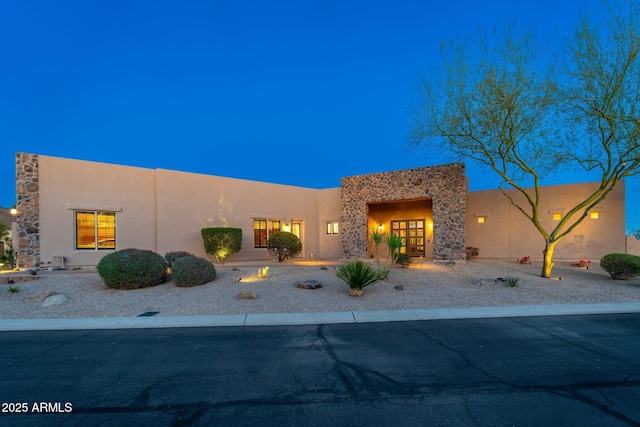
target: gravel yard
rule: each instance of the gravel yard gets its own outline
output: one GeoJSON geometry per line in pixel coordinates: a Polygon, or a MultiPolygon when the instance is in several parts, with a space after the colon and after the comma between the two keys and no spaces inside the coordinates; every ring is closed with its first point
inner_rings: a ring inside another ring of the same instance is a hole
{"type": "MultiPolygon", "coordinates": [[[[37,280],[0,286],[0,319],[121,317],[136,316],[149,311],[157,311],[159,316],[207,315],[227,314],[324,312],[507,306],[518,305],[583,304],[640,301],[640,278],[624,281],[615,281],[597,265],[592,265],[589,270],[570,266],[570,262],[558,262],[554,269],[554,279],[539,278],[542,263],[533,261],[532,265],[521,265],[513,261],[495,260],[474,260],[452,266],[438,265],[430,261],[416,264],[407,269],[393,268],[386,280],[367,287],[363,297],[349,297],[348,286],[335,277],[336,262],[321,261],[257,262],[231,263],[216,266],[218,274],[214,282],[191,288],[179,288],[171,281],[156,287],[137,290],[112,290],[106,287],[95,270],[40,272],[37,280]],[[43,306],[43,301],[25,301],[29,297],[43,291],[51,291],[69,298],[61,305],[43,306]],[[504,278],[510,276],[518,277],[522,282],[514,288],[499,282],[478,285],[477,278],[504,278]],[[297,289],[295,283],[314,279],[322,284],[322,289],[297,289]],[[253,292],[258,299],[237,299],[238,292],[253,292]],[[257,279],[258,268],[269,265],[266,278],[257,279]],[[18,287],[20,292],[10,293],[8,287],[18,287]]],[[[6,272],[1,277],[10,277],[6,272]]]]}

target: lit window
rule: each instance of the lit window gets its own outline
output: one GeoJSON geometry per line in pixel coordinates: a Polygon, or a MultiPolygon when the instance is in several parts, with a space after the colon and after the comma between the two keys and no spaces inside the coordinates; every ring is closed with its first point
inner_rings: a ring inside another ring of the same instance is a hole
{"type": "Polygon", "coordinates": [[[279,220],[260,219],[256,219],[254,222],[254,248],[266,248],[268,238],[273,234],[281,231],[281,225],[279,220]]]}
{"type": "Polygon", "coordinates": [[[485,222],[485,217],[483,216],[477,218],[477,223],[482,224],[486,223],[485,222]]]}
{"type": "Polygon", "coordinates": [[[599,212],[595,211],[597,212],[590,212],[590,218],[593,219],[599,219],[599,212]]]}
{"type": "Polygon", "coordinates": [[[560,213],[555,213],[551,214],[553,215],[553,220],[556,221],[560,221],[562,218],[562,214],[560,213]]]}
{"type": "Polygon", "coordinates": [[[327,234],[330,235],[337,235],[339,232],[339,222],[337,221],[330,221],[332,222],[327,222],[327,234]]]}
{"type": "Polygon", "coordinates": [[[109,250],[115,249],[116,245],[115,234],[115,213],[95,212],[75,212],[76,238],[76,250],[109,250]]]}

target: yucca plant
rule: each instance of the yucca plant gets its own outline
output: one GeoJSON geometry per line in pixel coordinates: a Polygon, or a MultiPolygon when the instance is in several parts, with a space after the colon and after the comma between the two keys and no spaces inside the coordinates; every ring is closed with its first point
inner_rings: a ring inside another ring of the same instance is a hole
{"type": "Polygon", "coordinates": [[[380,230],[377,228],[373,228],[370,233],[370,235],[373,241],[375,249],[376,257],[377,264],[379,265],[379,259],[378,250],[379,244],[383,241],[385,233],[384,233],[380,230]]]}
{"type": "Polygon", "coordinates": [[[388,246],[392,265],[396,263],[399,251],[402,247],[404,243],[404,239],[396,234],[391,234],[385,238],[385,242],[388,246]]]}
{"type": "Polygon", "coordinates": [[[368,264],[360,260],[356,260],[341,265],[336,272],[336,276],[350,286],[350,294],[354,296],[361,296],[363,293],[363,288],[379,281],[380,279],[377,271],[368,264]]]}

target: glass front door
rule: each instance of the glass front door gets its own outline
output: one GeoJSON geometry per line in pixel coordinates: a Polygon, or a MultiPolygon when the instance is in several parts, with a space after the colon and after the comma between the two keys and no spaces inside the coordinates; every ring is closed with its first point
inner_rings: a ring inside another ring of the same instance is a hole
{"type": "Polygon", "coordinates": [[[412,256],[425,256],[425,218],[421,219],[397,220],[391,220],[391,233],[400,236],[403,240],[403,245],[400,250],[401,253],[406,253],[412,256]]]}

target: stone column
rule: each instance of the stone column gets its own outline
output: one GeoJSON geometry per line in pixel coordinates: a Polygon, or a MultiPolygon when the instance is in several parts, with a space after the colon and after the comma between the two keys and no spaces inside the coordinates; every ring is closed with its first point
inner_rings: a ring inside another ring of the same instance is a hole
{"type": "Polygon", "coordinates": [[[23,153],[16,153],[16,187],[17,203],[16,208],[18,213],[17,220],[18,235],[17,248],[17,266],[20,268],[31,268],[40,266],[39,218],[39,190],[38,155],[23,153]]]}

